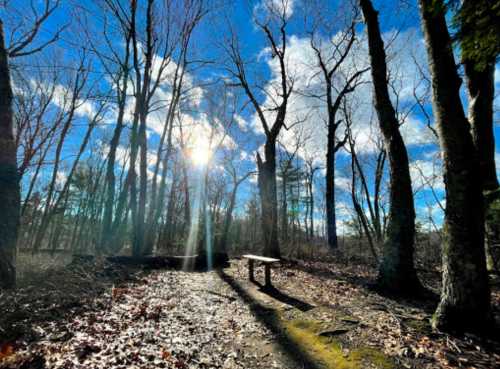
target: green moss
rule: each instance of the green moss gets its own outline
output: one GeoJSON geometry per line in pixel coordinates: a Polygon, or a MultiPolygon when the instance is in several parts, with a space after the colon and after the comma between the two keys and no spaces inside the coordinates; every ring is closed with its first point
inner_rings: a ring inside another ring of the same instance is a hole
{"type": "Polygon", "coordinates": [[[413,319],[407,318],[409,319],[404,319],[404,323],[409,327],[420,333],[425,334],[430,334],[432,331],[429,320],[425,319],[424,320],[418,319],[413,319]]]}
{"type": "Polygon", "coordinates": [[[340,341],[331,337],[324,337],[317,335],[321,329],[321,323],[314,321],[301,319],[289,320],[291,321],[282,320],[281,324],[289,337],[304,353],[318,361],[322,367],[329,369],[363,369],[368,361],[378,368],[385,369],[395,368],[393,362],[383,354],[374,348],[364,347],[348,350],[344,350],[340,341]]]}
{"type": "Polygon", "coordinates": [[[294,326],[297,328],[298,328],[310,331],[317,331],[319,324],[320,323],[310,320],[300,319],[296,319],[292,321],[294,326]]]}
{"type": "MultiPolygon", "coordinates": [[[[354,350],[351,354],[355,362],[362,363],[368,361],[370,362],[378,368],[383,369],[391,369],[396,368],[394,364],[388,357],[378,350],[374,348],[368,347],[360,348],[354,350]]],[[[364,366],[362,365],[359,367],[364,368],[364,366]]]]}

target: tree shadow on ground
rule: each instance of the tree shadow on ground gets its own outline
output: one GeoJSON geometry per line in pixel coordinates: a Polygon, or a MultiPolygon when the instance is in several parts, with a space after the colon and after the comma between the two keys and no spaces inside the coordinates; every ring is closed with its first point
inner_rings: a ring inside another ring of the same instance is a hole
{"type": "Polygon", "coordinates": [[[375,293],[384,298],[413,309],[420,309],[428,314],[432,314],[435,310],[439,301],[439,295],[430,289],[426,288],[418,293],[411,291],[405,295],[400,295],[381,290],[377,286],[375,278],[368,278],[365,276],[360,276],[350,273],[342,273],[323,265],[305,264],[298,262],[293,262],[289,265],[285,264],[284,267],[294,269],[322,278],[326,278],[347,283],[375,293]]]}
{"type": "MultiPolygon", "coordinates": [[[[269,329],[275,334],[276,342],[285,354],[301,368],[318,369],[322,369],[325,367],[319,363],[288,335],[278,314],[277,310],[266,306],[259,302],[246,291],[237,281],[222,270],[216,270],[219,277],[231,287],[243,300],[249,307],[253,315],[269,329]]],[[[261,288],[260,291],[280,301],[301,309],[311,309],[313,306],[278,291],[274,288],[269,289],[261,288]]]]}
{"type": "Polygon", "coordinates": [[[304,312],[308,311],[314,308],[314,306],[308,303],[286,294],[282,292],[273,286],[266,286],[256,281],[252,281],[255,285],[259,287],[259,291],[285,304],[292,306],[301,311],[304,312]]]}

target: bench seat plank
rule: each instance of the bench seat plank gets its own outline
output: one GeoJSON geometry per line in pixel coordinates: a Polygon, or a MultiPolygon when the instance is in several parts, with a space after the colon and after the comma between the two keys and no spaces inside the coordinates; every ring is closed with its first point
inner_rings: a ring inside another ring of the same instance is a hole
{"type": "Polygon", "coordinates": [[[243,255],[242,257],[246,259],[259,261],[265,263],[273,263],[280,262],[280,259],[271,258],[267,257],[260,256],[247,254],[248,255],[243,255]]]}

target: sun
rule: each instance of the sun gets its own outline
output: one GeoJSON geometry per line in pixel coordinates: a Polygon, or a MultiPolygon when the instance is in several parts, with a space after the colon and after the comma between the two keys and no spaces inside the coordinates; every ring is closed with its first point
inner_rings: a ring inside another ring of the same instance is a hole
{"type": "Polygon", "coordinates": [[[208,164],[211,159],[212,155],[212,151],[209,144],[208,140],[204,139],[198,139],[193,146],[189,153],[190,159],[194,165],[199,166],[204,166],[208,164]]]}

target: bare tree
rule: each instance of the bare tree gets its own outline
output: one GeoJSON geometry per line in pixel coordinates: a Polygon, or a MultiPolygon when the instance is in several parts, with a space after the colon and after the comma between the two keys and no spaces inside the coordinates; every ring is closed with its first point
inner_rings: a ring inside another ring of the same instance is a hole
{"type": "Polygon", "coordinates": [[[346,29],[342,30],[339,37],[330,37],[329,42],[326,46],[321,43],[313,33],[311,36],[311,46],[315,53],[317,60],[325,85],[325,93],[317,97],[325,100],[327,111],[327,127],[328,131],[327,138],[326,169],[326,193],[328,246],[333,250],[338,248],[335,203],[335,157],[337,152],[346,144],[347,138],[346,134],[339,138],[338,131],[342,124],[342,120],[337,120],[337,114],[346,95],[354,91],[358,84],[362,82],[360,78],[368,69],[355,70],[347,74],[347,75],[340,70],[345,63],[348,56],[351,51],[356,39],[355,30],[357,14],[353,11],[352,19],[350,24],[346,29]],[[342,80],[340,85],[334,81],[342,80]]]}
{"type": "Polygon", "coordinates": [[[252,171],[248,171],[244,173],[240,173],[240,170],[235,162],[239,161],[239,154],[237,159],[234,153],[229,153],[229,155],[224,162],[224,167],[231,179],[232,183],[232,187],[230,191],[229,199],[224,218],[222,232],[220,240],[216,245],[216,251],[227,256],[227,244],[230,230],[233,219],[233,212],[236,205],[236,199],[239,187],[243,182],[256,173],[252,171]]]}
{"type": "Polygon", "coordinates": [[[375,99],[375,106],[381,131],[383,135],[390,168],[390,206],[386,237],[383,248],[383,258],[379,266],[378,285],[384,289],[399,293],[413,293],[422,289],[415,270],[413,258],[415,233],[415,213],[412,188],[407,151],[400,132],[398,119],[390,98],[387,82],[387,73],[386,56],[378,20],[378,14],[370,0],[360,0],[360,5],[364,16],[368,37],[368,45],[375,99]]]}
{"type": "Polygon", "coordinates": [[[308,200],[308,209],[309,213],[307,215],[309,218],[309,229],[308,236],[310,240],[314,239],[315,230],[314,229],[314,220],[315,202],[314,183],[315,175],[317,171],[321,169],[321,166],[315,164],[315,156],[308,156],[306,153],[305,162],[305,168],[306,166],[305,174],[307,190],[308,200]]]}
{"type": "Polygon", "coordinates": [[[57,40],[62,30],[58,30],[52,38],[40,44],[35,44],[41,27],[50,17],[59,4],[59,1],[45,0],[43,12],[35,15],[32,25],[16,40],[12,41],[9,47],[5,43],[3,23],[0,19],[0,157],[0,202],[3,208],[0,217],[0,288],[14,288],[16,281],[15,260],[16,246],[18,234],[20,211],[20,195],[19,180],[16,157],[16,145],[13,127],[12,101],[13,97],[9,65],[9,58],[33,55],[57,40]]]}
{"type": "Polygon", "coordinates": [[[43,211],[36,235],[33,242],[33,247],[36,251],[40,247],[43,239],[47,231],[51,216],[51,211],[53,204],[53,199],[55,194],[57,178],[60,173],[61,157],[63,152],[63,148],[67,137],[74,122],[75,115],[78,108],[83,103],[82,94],[88,79],[88,71],[85,70],[85,56],[80,60],[80,64],[73,81],[71,89],[65,92],[65,100],[68,101],[64,117],[55,152],[54,164],[43,211]]]}
{"type": "Polygon", "coordinates": [[[279,67],[279,82],[270,89],[276,91],[277,97],[272,96],[270,91],[259,90],[273,102],[271,107],[266,107],[259,103],[256,91],[259,87],[254,88],[248,78],[246,64],[242,58],[237,40],[233,33],[227,47],[227,52],[233,65],[227,69],[233,78],[237,81],[237,85],[243,89],[256,113],[264,131],[266,138],[264,146],[264,159],[257,152],[258,181],[261,200],[262,222],[264,241],[264,254],[268,256],[279,257],[280,253],[278,235],[278,212],[276,178],[276,144],[280,130],[284,127],[289,98],[293,90],[293,80],[288,74],[286,54],[287,43],[286,34],[289,15],[288,1],[282,0],[277,4],[273,2],[264,3],[265,11],[269,16],[262,20],[255,18],[255,23],[264,34],[269,45],[273,58],[277,58],[279,67]],[[271,112],[271,117],[266,113],[271,112]]]}
{"type": "Polygon", "coordinates": [[[366,174],[356,149],[356,139],[352,131],[352,120],[350,112],[346,107],[347,104],[344,103],[343,113],[346,121],[349,148],[349,152],[351,157],[351,200],[360,225],[361,233],[364,233],[374,260],[378,263],[379,259],[377,249],[381,243],[383,238],[385,227],[385,222],[381,214],[381,188],[386,156],[384,146],[380,145],[376,158],[373,188],[373,196],[370,190],[366,174]],[[359,183],[360,190],[358,190],[358,179],[359,183]],[[368,215],[365,213],[368,208],[368,215]]]}

